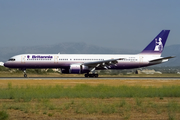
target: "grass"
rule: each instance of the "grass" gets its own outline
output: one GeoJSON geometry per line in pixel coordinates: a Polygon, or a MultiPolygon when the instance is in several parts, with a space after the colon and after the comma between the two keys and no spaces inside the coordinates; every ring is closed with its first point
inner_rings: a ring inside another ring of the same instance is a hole
{"type": "Polygon", "coordinates": [[[142,100],[140,98],[136,98],[136,105],[138,106],[142,106],[142,100]]]}
{"type": "Polygon", "coordinates": [[[45,80],[40,78],[32,79],[27,79],[17,80],[19,79],[12,80],[8,80],[4,78],[4,79],[1,80],[0,84],[0,88],[7,88],[8,86],[6,85],[11,84],[12,84],[12,87],[21,86],[26,87],[27,85],[32,86],[51,86],[62,85],[65,87],[73,87],[79,84],[87,84],[92,86],[96,86],[100,84],[106,85],[109,86],[134,86],[155,87],[172,86],[180,86],[180,81],[179,79],[175,80],[161,80],[151,79],[153,80],[140,79],[140,78],[135,80],[129,79],[124,79],[126,80],[120,79],[113,79],[113,78],[109,80],[110,79],[104,79],[98,78],[84,80],[78,79],[73,80],[65,79],[59,79],[55,80],[49,79],[45,80]]]}
{"type": "Polygon", "coordinates": [[[27,85],[25,86],[19,86],[13,87],[12,83],[8,83],[8,84],[7,88],[0,88],[0,99],[14,99],[19,101],[23,100],[25,101],[29,101],[33,99],[39,99],[46,98],[44,99],[61,98],[111,98],[124,97],[133,98],[137,98],[137,100],[136,101],[137,105],[141,106],[142,102],[138,98],[151,97],[160,97],[158,98],[167,97],[180,97],[180,86],[168,86],[156,87],[130,86],[124,86],[126,85],[120,86],[110,86],[101,84],[96,86],[93,86],[85,84],[79,84],[73,87],[65,87],[61,85],[51,86],[40,86],[42,85],[36,86],[27,85]]]}
{"type": "Polygon", "coordinates": [[[180,112],[179,106],[180,107],[178,103],[173,101],[170,101],[167,106],[168,112],[169,120],[176,120],[177,118],[176,113],[179,112],[180,112]]]}
{"type": "Polygon", "coordinates": [[[122,119],[126,120],[131,119],[162,119],[177,120],[180,116],[180,86],[178,80],[156,80],[100,80],[102,79],[96,80],[90,80],[6,80],[2,80],[0,84],[0,110],[5,112],[8,116],[8,119],[16,119],[20,118],[29,119],[57,119],[55,118],[62,119],[122,119]]]}
{"type": "Polygon", "coordinates": [[[7,112],[5,111],[0,111],[0,120],[7,120],[9,116],[7,112]]]}
{"type": "Polygon", "coordinates": [[[2,114],[7,115],[14,116],[17,116],[16,111],[17,111],[21,112],[19,114],[26,116],[28,115],[32,115],[34,119],[37,119],[39,116],[42,120],[42,118],[47,116],[53,119],[57,117],[69,118],[70,119],[78,117],[76,116],[81,116],[81,118],[91,118],[92,120],[92,116],[96,116],[107,117],[114,116],[114,119],[136,119],[134,118],[142,119],[169,119],[171,120],[178,119],[180,115],[180,103],[175,99],[177,98],[166,98],[165,97],[163,101],[161,101],[160,102],[158,98],[142,98],[141,100],[143,104],[140,106],[136,104],[135,104],[137,100],[136,98],[110,98],[106,99],[94,98],[85,98],[81,99],[77,98],[63,98],[59,99],[35,99],[31,101],[27,102],[19,102],[11,100],[11,101],[4,100],[2,104],[0,105],[0,109],[4,111],[12,111],[8,113],[6,112],[2,114]],[[151,101],[151,105],[149,102],[146,101],[151,101]],[[156,112],[156,111],[160,111],[161,112],[156,112]],[[149,114],[149,118],[148,117],[149,114]]]}

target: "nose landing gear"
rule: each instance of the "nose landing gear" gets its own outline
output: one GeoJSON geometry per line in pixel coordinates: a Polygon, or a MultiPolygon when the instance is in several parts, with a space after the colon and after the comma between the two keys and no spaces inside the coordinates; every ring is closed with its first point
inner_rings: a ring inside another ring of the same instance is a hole
{"type": "Polygon", "coordinates": [[[24,74],[24,78],[27,78],[26,69],[22,69],[24,74]]]}
{"type": "Polygon", "coordinates": [[[27,78],[27,74],[25,72],[24,77],[27,78]]]}

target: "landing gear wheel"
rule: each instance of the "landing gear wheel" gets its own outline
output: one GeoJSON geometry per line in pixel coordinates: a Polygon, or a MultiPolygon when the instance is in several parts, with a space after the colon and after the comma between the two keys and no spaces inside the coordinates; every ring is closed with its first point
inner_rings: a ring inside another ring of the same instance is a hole
{"type": "Polygon", "coordinates": [[[27,74],[24,74],[24,77],[27,78],[27,74]]]}
{"type": "Polygon", "coordinates": [[[98,74],[96,74],[93,76],[97,78],[98,76],[98,74]]]}
{"type": "Polygon", "coordinates": [[[93,74],[89,74],[89,77],[94,77],[94,75],[93,74]]]}
{"type": "Polygon", "coordinates": [[[97,79],[98,75],[99,74],[86,74],[83,76],[88,77],[96,77],[97,79]]]}
{"type": "Polygon", "coordinates": [[[85,74],[85,77],[89,77],[89,75],[87,74],[85,74]]]}

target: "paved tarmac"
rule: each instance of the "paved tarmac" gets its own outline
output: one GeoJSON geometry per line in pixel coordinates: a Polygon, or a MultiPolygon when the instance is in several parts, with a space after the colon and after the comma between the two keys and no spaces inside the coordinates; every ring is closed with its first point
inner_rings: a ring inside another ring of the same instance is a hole
{"type": "Polygon", "coordinates": [[[96,80],[104,80],[102,79],[107,80],[113,80],[111,79],[116,80],[138,80],[136,79],[143,80],[180,80],[180,77],[103,77],[93,78],[77,77],[30,77],[26,78],[22,77],[0,77],[0,80],[93,80],[91,79],[96,80]]]}

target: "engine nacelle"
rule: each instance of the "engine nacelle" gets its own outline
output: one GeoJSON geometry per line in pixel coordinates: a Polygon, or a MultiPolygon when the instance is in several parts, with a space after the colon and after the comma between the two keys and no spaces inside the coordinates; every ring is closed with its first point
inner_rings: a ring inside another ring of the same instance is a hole
{"type": "Polygon", "coordinates": [[[70,66],[69,70],[68,68],[61,68],[61,73],[68,74],[81,74],[86,73],[91,71],[88,69],[88,66],[86,66],[78,64],[74,64],[70,65],[70,66]]]}
{"type": "Polygon", "coordinates": [[[69,73],[74,74],[80,74],[89,72],[88,66],[81,65],[77,64],[73,64],[71,65],[70,66],[69,73]]]}

